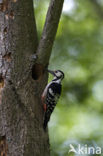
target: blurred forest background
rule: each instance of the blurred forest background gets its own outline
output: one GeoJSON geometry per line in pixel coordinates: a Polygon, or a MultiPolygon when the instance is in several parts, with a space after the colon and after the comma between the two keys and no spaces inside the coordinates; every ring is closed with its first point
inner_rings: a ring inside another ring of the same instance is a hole
{"type": "MultiPolygon", "coordinates": [[[[70,144],[74,145],[76,148],[78,144],[92,146],[96,147],[97,146],[103,147],[103,0],[65,0],[65,1],[61,18],[53,49],[49,67],[51,69],[58,69],[63,70],[65,74],[65,78],[63,82],[63,88],[62,95],[53,114],[49,123],[49,132],[51,148],[51,156],[70,156],[75,154],[68,153],[70,144]]],[[[39,36],[40,37],[43,27],[47,10],[49,4],[49,0],[35,0],[34,5],[37,25],[39,36]]],[[[51,76],[49,82],[52,78],[51,76]]]]}

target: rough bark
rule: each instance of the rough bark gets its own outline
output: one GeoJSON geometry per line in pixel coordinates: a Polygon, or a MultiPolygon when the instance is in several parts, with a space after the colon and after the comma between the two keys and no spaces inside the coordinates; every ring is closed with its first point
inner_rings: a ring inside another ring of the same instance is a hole
{"type": "Polygon", "coordinates": [[[50,156],[48,133],[43,130],[43,110],[41,102],[41,95],[45,86],[47,82],[48,77],[44,67],[49,61],[50,55],[60,16],[62,7],[62,4],[58,6],[59,2],[58,0],[52,0],[50,5],[45,26],[44,27],[43,36],[47,36],[45,42],[47,39],[51,43],[49,49],[48,47],[49,45],[44,42],[41,43],[45,47],[42,51],[41,44],[39,44],[37,58],[35,54],[38,46],[38,41],[35,21],[34,16],[32,0],[0,0],[0,149],[2,153],[2,142],[4,142],[4,148],[5,154],[7,151],[7,156],[50,156]],[[49,32],[49,21],[54,28],[55,29],[51,28],[49,32]],[[54,15],[57,15],[53,23],[51,23],[52,19],[54,15]],[[53,33],[50,38],[51,29],[53,33]],[[52,8],[55,14],[52,15],[52,8]],[[59,7],[60,9],[56,10],[56,7],[59,7]],[[58,12],[58,17],[56,12],[56,11],[58,12]],[[42,55],[43,52],[46,55],[42,55]],[[50,16],[50,21],[48,20],[50,16]],[[43,57],[43,61],[37,61],[42,60],[43,57]],[[48,61],[45,60],[46,57],[48,61]],[[47,58],[46,54],[47,52],[47,58]]]}

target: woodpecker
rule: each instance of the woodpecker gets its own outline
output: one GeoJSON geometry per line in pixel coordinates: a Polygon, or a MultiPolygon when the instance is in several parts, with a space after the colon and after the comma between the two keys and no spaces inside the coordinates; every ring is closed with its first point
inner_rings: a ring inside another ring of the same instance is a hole
{"type": "Polygon", "coordinates": [[[48,122],[50,119],[50,117],[56,105],[61,94],[62,87],[61,82],[62,81],[64,77],[64,73],[60,70],[53,71],[49,70],[47,71],[50,73],[55,77],[53,79],[45,88],[42,95],[42,102],[44,110],[44,121],[43,126],[44,130],[46,129],[48,122]]]}

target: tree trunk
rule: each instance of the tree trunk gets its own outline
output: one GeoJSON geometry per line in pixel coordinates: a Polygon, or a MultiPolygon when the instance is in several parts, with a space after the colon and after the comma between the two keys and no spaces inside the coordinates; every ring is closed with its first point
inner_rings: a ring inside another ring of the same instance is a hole
{"type": "MultiPolygon", "coordinates": [[[[3,153],[8,156],[50,156],[49,146],[48,131],[45,132],[43,129],[43,110],[41,102],[41,95],[45,86],[47,83],[48,76],[45,69],[48,63],[44,64],[40,62],[35,54],[38,46],[38,41],[35,21],[32,0],[0,0],[0,150],[1,156],[3,156],[3,153]]],[[[63,1],[60,6],[60,11],[58,11],[57,21],[51,46],[49,49],[49,53],[51,51],[53,42],[56,32],[61,12],[63,1]]],[[[55,6],[55,1],[56,1],[56,6],[58,0],[54,0],[53,1],[53,6],[55,6]]],[[[39,43],[39,48],[41,48],[40,45],[39,43]]],[[[49,57],[48,60],[49,63],[49,57]]]]}

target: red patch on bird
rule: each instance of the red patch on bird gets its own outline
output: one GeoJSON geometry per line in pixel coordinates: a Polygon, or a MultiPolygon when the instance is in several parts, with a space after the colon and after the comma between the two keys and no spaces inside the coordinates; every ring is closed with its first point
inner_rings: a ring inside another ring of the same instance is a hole
{"type": "Polygon", "coordinates": [[[46,104],[43,105],[44,109],[44,112],[46,112],[46,104]]]}

